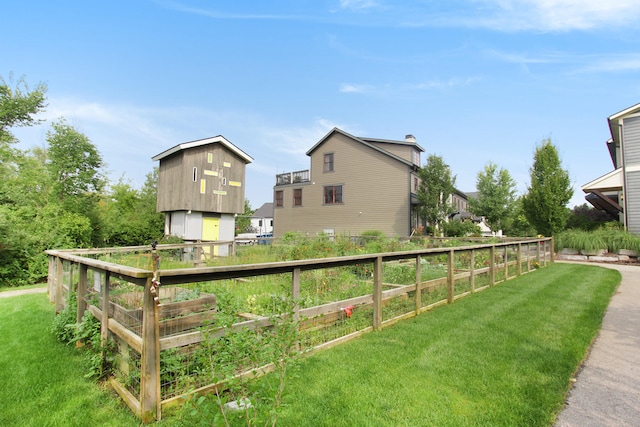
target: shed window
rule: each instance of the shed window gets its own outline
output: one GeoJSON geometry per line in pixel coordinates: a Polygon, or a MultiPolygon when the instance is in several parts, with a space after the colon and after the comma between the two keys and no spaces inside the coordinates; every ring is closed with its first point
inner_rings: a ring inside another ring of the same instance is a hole
{"type": "Polygon", "coordinates": [[[193,167],[193,173],[192,178],[193,182],[197,182],[197,167],[193,167]]]}

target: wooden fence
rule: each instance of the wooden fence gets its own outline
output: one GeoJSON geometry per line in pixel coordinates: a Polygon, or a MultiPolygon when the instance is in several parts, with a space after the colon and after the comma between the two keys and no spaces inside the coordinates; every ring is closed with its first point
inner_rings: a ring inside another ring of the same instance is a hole
{"type": "MultiPolygon", "coordinates": [[[[172,385],[172,393],[166,393],[161,382],[161,355],[170,352],[187,354],[186,349],[203,341],[201,327],[216,309],[216,295],[203,293],[192,299],[184,298],[163,304],[180,292],[187,292],[190,284],[232,280],[237,283],[250,278],[273,277],[287,277],[291,295],[295,301],[301,300],[301,278],[308,272],[327,272],[342,268],[361,269],[367,272],[368,291],[360,295],[311,306],[295,306],[295,314],[309,330],[320,327],[313,320],[323,318],[323,329],[348,321],[344,308],[360,310],[365,320],[357,326],[335,330],[332,334],[309,341],[315,349],[331,346],[372,330],[377,330],[401,320],[415,316],[440,304],[452,303],[459,298],[544,266],[553,261],[553,238],[538,238],[449,248],[437,248],[292,261],[230,266],[203,267],[199,257],[212,245],[229,245],[233,242],[211,242],[186,245],[158,245],[157,251],[188,251],[198,254],[193,267],[155,271],[147,263],[144,268],[127,266],[94,258],[105,254],[136,253],[148,260],[153,251],[150,247],[138,247],[84,250],[49,250],[49,295],[58,312],[64,309],[70,290],[77,294],[77,323],[88,311],[101,322],[101,341],[105,349],[110,343],[127,362],[121,375],[110,378],[111,384],[135,414],[145,422],[161,419],[162,408],[179,402],[187,393],[211,390],[217,385],[189,383],[184,391],[172,385]],[[411,283],[396,283],[383,280],[383,270],[399,265],[413,269],[411,283]],[[423,277],[425,272],[440,271],[439,277],[423,277]],[[124,378],[135,378],[135,386],[128,386],[124,378]],[[130,305],[122,303],[125,298],[130,305]]],[[[234,328],[257,328],[270,322],[267,317],[244,313],[234,328]]]]}

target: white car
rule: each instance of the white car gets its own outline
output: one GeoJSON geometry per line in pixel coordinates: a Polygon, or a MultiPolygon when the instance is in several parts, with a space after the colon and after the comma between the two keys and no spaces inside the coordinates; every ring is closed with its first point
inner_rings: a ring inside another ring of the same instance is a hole
{"type": "Polygon", "coordinates": [[[235,239],[236,244],[243,245],[253,245],[257,243],[257,239],[258,235],[255,233],[241,233],[236,236],[235,239]]]}

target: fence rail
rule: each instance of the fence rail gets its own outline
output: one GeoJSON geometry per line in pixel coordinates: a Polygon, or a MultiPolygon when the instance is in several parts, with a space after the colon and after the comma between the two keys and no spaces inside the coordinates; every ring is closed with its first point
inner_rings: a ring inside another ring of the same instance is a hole
{"type": "MultiPolygon", "coordinates": [[[[94,258],[100,257],[120,259],[113,254],[135,254],[148,260],[152,250],[148,247],[116,248],[84,250],[49,250],[49,295],[58,312],[64,309],[70,291],[77,294],[77,322],[81,322],[87,310],[101,322],[101,341],[105,349],[110,342],[117,349],[119,362],[111,384],[136,415],[146,422],[161,418],[162,408],[175,403],[191,392],[207,390],[217,386],[206,382],[212,378],[198,380],[184,367],[191,380],[185,383],[168,374],[164,360],[169,355],[189,365],[203,339],[203,326],[215,324],[216,315],[227,308],[218,296],[223,286],[242,294],[246,306],[231,329],[219,328],[207,333],[222,335],[228,330],[256,329],[270,325],[270,317],[260,312],[280,289],[285,289],[296,303],[295,311],[306,345],[315,349],[331,346],[368,331],[375,330],[494,285],[553,262],[553,238],[541,238],[448,248],[430,248],[407,251],[229,266],[203,267],[197,258],[193,260],[196,267],[160,270],[154,280],[153,268],[134,267],[94,258]],[[261,309],[256,309],[256,298],[264,302],[261,309]],[[154,296],[159,297],[160,305],[154,303],[154,296]]],[[[226,245],[231,242],[208,242],[182,245],[157,245],[158,253],[194,251],[199,254],[212,244],[226,245]]]]}

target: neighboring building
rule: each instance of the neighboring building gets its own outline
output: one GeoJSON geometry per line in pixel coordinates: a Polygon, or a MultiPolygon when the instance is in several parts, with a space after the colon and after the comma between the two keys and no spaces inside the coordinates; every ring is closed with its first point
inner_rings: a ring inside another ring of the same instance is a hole
{"type": "Polygon", "coordinates": [[[613,164],[614,170],[582,186],[582,190],[587,193],[585,197],[594,207],[607,213],[622,222],[627,230],[635,234],[640,234],[640,103],[607,117],[611,138],[606,142],[608,151],[613,164]]]}
{"type": "Polygon", "coordinates": [[[417,195],[419,180],[420,157],[424,149],[418,145],[413,135],[407,135],[404,140],[391,140],[355,137],[335,127],[305,153],[310,157],[310,169],[277,175],[274,190],[274,237],[280,237],[287,231],[296,231],[311,235],[322,233],[333,235],[343,234],[355,235],[368,230],[379,230],[390,236],[408,236],[418,224],[417,209],[417,195]]]}
{"type": "Polygon", "coordinates": [[[261,207],[256,210],[251,217],[251,227],[253,231],[259,235],[269,234],[273,232],[274,212],[273,203],[264,203],[261,207]]]}
{"type": "MultiPolygon", "coordinates": [[[[245,167],[254,159],[222,136],[182,143],[171,148],[153,157],[153,161],[160,161],[158,186],[157,211],[165,213],[165,234],[178,236],[188,241],[230,241],[234,239],[235,215],[244,213],[245,189],[245,167]]],[[[216,255],[227,255],[227,247],[221,247],[216,255]]]]}

